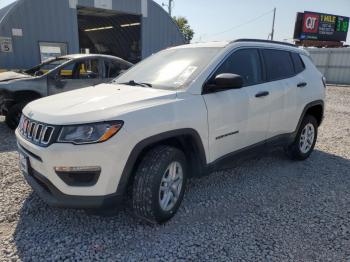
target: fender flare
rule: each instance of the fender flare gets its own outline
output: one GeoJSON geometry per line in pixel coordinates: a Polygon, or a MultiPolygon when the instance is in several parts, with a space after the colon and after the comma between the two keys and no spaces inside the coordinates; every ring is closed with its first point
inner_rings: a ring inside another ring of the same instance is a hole
{"type": "MultiPolygon", "coordinates": [[[[315,100],[315,101],[308,103],[304,108],[299,120],[296,128],[293,134],[294,136],[295,137],[305,116],[307,111],[311,108],[315,106],[321,106],[322,108],[322,118],[323,120],[324,114],[324,101],[322,100],[315,100]]],[[[321,119],[320,126],[322,122],[323,121],[321,119]]]]}
{"type": "Polygon", "coordinates": [[[185,136],[190,136],[195,143],[196,149],[200,163],[200,171],[204,170],[207,164],[206,155],[204,147],[200,136],[198,132],[191,128],[184,128],[165,132],[149,137],[137,143],[131,152],[125,165],[117,188],[117,195],[124,195],[129,184],[130,179],[136,163],[141,153],[148,147],[169,139],[174,138],[179,138],[185,136]]]}

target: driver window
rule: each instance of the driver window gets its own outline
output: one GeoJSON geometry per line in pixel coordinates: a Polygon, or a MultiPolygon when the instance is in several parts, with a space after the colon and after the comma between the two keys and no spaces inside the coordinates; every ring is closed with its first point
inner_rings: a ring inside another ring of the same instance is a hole
{"type": "Polygon", "coordinates": [[[215,74],[215,76],[224,73],[230,73],[239,75],[243,78],[244,82],[244,86],[248,86],[260,83],[262,82],[262,71],[260,59],[259,54],[257,49],[242,49],[244,50],[239,50],[233,53],[219,68],[215,74]]]}

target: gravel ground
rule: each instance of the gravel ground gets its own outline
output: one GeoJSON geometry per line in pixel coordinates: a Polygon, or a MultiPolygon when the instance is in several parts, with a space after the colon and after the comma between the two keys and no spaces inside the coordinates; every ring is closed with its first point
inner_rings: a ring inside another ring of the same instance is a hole
{"type": "Polygon", "coordinates": [[[326,119],[320,130],[319,140],[315,151],[311,158],[304,162],[293,162],[287,159],[281,150],[275,150],[264,156],[248,160],[225,171],[214,173],[207,177],[191,181],[182,206],[173,220],[163,226],[149,225],[133,217],[127,208],[109,217],[92,216],[78,210],[66,210],[51,208],[44,204],[31,190],[26,184],[19,171],[14,135],[8,130],[0,118],[0,261],[87,260],[121,261],[158,260],[168,261],[179,260],[202,260],[293,261],[344,261],[350,258],[350,87],[328,87],[326,119]]]}

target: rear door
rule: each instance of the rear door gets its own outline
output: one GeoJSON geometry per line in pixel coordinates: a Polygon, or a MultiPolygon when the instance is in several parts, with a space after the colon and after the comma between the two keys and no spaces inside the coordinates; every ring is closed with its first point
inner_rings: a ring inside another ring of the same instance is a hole
{"type": "Polygon", "coordinates": [[[240,89],[235,89],[210,93],[203,96],[207,106],[208,114],[210,157],[212,162],[223,156],[247,146],[261,139],[264,139],[267,129],[268,114],[265,111],[265,99],[255,99],[255,94],[262,90],[263,73],[258,49],[251,49],[240,49],[231,54],[215,72],[209,81],[211,81],[218,75],[224,73],[231,73],[241,75],[244,80],[244,87],[240,89]]]}
{"type": "Polygon", "coordinates": [[[300,77],[296,75],[291,52],[286,50],[268,49],[261,50],[262,51],[267,73],[267,81],[266,85],[270,91],[270,103],[267,107],[267,109],[270,113],[270,117],[268,123],[268,127],[267,138],[271,138],[281,134],[293,132],[292,127],[295,121],[295,115],[297,104],[297,86],[299,82],[302,82],[302,79],[297,79],[300,77]]]}
{"type": "Polygon", "coordinates": [[[73,61],[68,64],[63,66],[51,73],[48,79],[48,91],[49,95],[57,94],[63,92],[71,91],[77,89],[95,85],[100,83],[102,78],[101,69],[101,60],[96,58],[91,58],[87,59],[82,59],[75,61],[73,61]]]}

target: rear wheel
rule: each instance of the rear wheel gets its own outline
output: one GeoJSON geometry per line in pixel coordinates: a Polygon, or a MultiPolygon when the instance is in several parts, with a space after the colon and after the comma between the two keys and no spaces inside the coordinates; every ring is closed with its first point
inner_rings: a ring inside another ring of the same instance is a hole
{"type": "Polygon", "coordinates": [[[148,221],[155,223],[162,223],[167,221],[173,217],[177,211],[182,201],[184,195],[187,177],[187,165],[185,156],[182,151],[170,146],[159,146],[148,152],[139,165],[136,172],[133,188],[132,201],[133,210],[136,215],[148,221]]]}
{"type": "Polygon", "coordinates": [[[19,123],[21,116],[23,108],[25,107],[27,103],[23,102],[22,103],[18,103],[12,106],[7,113],[5,120],[6,123],[9,128],[14,130],[15,129],[16,129],[19,123]]]}
{"type": "Polygon", "coordinates": [[[317,140],[318,128],[318,123],[315,117],[310,115],[306,115],[300,126],[298,133],[293,144],[289,146],[285,149],[287,154],[291,159],[300,160],[305,160],[310,156],[314,149],[317,140]]]}

